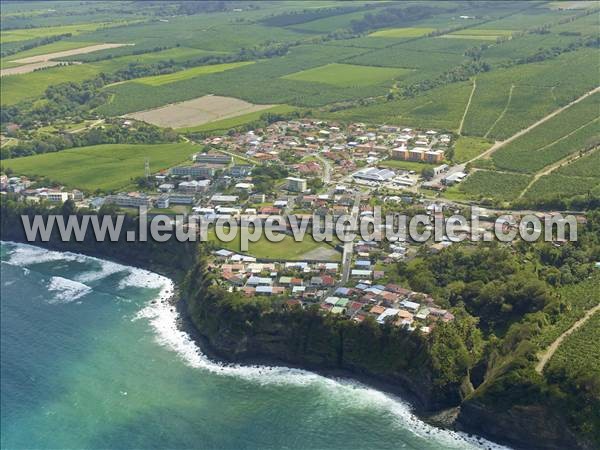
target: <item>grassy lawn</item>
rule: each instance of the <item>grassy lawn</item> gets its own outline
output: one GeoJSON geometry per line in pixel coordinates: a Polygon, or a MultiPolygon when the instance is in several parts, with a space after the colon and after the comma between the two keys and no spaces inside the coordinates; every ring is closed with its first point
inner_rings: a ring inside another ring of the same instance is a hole
{"type": "Polygon", "coordinates": [[[352,86],[362,86],[380,84],[386,81],[389,81],[411,72],[411,69],[375,67],[333,63],[287,75],[281,78],[302,81],[315,82],[347,87],[352,86]]]}
{"type": "Polygon", "coordinates": [[[101,190],[106,191],[116,191],[131,185],[133,179],[144,175],[144,162],[147,157],[153,172],[173,166],[189,159],[191,154],[199,150],[199,146],[183,143],[171,144],[143,145],[121,144],[101,145],[71,149],[53,153],[49,153],[20,158],[5,160],[3,165],[12,169],[15,173],[33,177],[44,177],[49,180],[63,184],[70,188],[77,188],[89,191],[101,190]]]}
{"type": "Polygon", "coordinates": [[[411,37],[417,37],[426,35],[431,32],[435,30],[434,28],[418,28],[409,27],[405,28],[395,28],[382,30],[369,34],[369,37],[383,37],[388,38],[411,37]]]}
{"type": "Polygon", "coordinates": [[[467,161],[479,155],[491,147],[492,143],[485,139],[476,137],[460,136],[456,142],[454,153],[454,162],[461,163],[467,161]]]}
{"type": "Polygon", "coordinates": [[[239,62],[201,66],[168,74],[146,77],[136,79],[135,82],[153,86],[158,86],[197,77],[203,75],[222,72],[255,63],[252,61],[247,61],[243,62],[239,62]]]}
{"type": "Polygon", "coordinates": [[[287,105],[278,105],[271,108],[240,115],[235,117],[220,120],[207,123],[197,126],[177,129],[177,131],[186,132],[224,132],[228,130],[260,119],[263,114],[272,113],[285,114],[296,110],[297,108],[287,105]]]}
{"type": "MultiPolygon", "coordinates": [[[[230,242],[223,242],[218,239],[213,227],[209,231],[208,240],[221,248],[225,248],[235,252],[246,253],[257,258],[281,259],[290,260],[302,260],[305,254],[319,248],[328,249],[332,248],[329,244],[316,242],[307,234],[302,242],[296,242],[292,236],[286,235],[281,242],[270,242],[263,233],[261,237],[257,242],[248,244],[249,252],[240,252],[241,235],[237,233],[235,238],[230,242]]],[[[341,256],[339,252],[331,260],[336,261],[340,260],[341,256]]]]}
{"type": "Polygon", "coordinates": [[[419,162],[410,161],[392,160],[388,159],[383,161],[379,163],[380,166],[387,167],[394,169],[401,169],[410,171],[413,170],[418,173],[421,173],[424,169],[428,168],[432,168],[437,166],[436,164],[432,164],[419,162]]]}

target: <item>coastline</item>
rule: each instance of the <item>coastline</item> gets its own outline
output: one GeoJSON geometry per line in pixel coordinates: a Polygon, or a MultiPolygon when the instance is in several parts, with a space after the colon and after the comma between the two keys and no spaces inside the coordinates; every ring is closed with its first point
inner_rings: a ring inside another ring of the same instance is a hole
{"type": "MultiPolygon", "coordinates": [[[[254,369],[257,373],[275,371],[295,371],[320,376],[334,382],[346,383],[373,389],[380,393],[389,395],[394,400],[406,406],[409,413],[426,424],[436,428],[461,435],[466,441],[485,448],[504,448],[499,444],[491,442],[482,436],[473,434],[467,430],[458,430],[449,423],[438,422],[433,417],[445,411],[438,411],[428,414],[418,398],[406,388],[371,376],[342,369],[326,369],[315,366],[311,367],[291,364],[274,358],[250,357],[237,360],[229,360],[218,353],[190,321],[186,309],[186,299],[182,297],[180,285],[167,271],[157,267],[145,267],[132,264],[117,257],[109,258],[103,255],[97,256],[93,252],[81,253],[69,252],[51,245],[43,246],[13,241],[2,241],[0,242],[19,246],[26,245],[46,251],[55,251],[75,257],[85,257],[116,264],[135,270],[139,270],[165,278],[169,281],[146,307],[139,311],[135,319],[144,318],[161,321],[161,307],[172,313],[162,325],[171,326],[170,320],[174,318],[173,322],[177,329],[177,333],[186,335],[196,348],[197,352],[209,359],[211,364],[218,366],[227,374],[227,367],[235,371],[242,369],[254,369]]],[[[171,346],[173,350],[179,353],[172,342],[160,342],[171,346]]],[[[153,324],[156,329],[161,325],[153,324]]]]}

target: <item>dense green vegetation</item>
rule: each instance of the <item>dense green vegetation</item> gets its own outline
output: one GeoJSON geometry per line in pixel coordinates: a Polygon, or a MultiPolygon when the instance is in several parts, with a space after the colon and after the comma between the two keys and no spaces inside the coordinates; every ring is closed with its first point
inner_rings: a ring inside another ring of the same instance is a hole
{"type": "Polygon", "coordinates": [[[539,200],[549,198],[568,199],[578,195],[585,195],[594,192],[599,195],[600,179],[592,177],[564,176],[557,173],[554,173],[540,177],[525,193],[525,199],[539,200]]]}
{"type": "Polygon", "coordinates": [[[32,139],[20,141],[10,146],[5,146],[0,149],[0,159],[5,159],[44,153],[50,153],[70,148],[106,144],[155,144],[173,142],[177,140],[177,134],[169,130],[162,129],[152,125],[137,121],[135,127],[128,127],[123,125],[121,120],[112,119],[100,126],[76,132],[66,132],[59,134],[52,134],[44,132],[37,132],[32,139]]]}
{"type": "Polygon", "coordinates": [[[597,113],[600,108],[600,94],[594,94],[567,109],[520,137],[511,142],[494,153],[493,158],[496,167],[519,172],[535,172],[546,166],[558,161],[575,152],[588,149],[598,145],[598,120],[597,113]]]}
{"type": "Polygon", "coordinates": [[[553,382],[562,382],[568,380],[575,380],[574,384],[583,382],[590,383],[581,387],[587,389],[595,394],[600,396],[600,384],[596,383],[600,376],[600,352],[597,351],[597,345],[600,339],[600,313],[595,313],[584,325],[566,338],[550,361],[546,369],[546,374],[549,380],[553,382]],[[583,380],[586,375],[594,377],[583,380]]]}
{"type": "Polygon", "coordinates": [[[400,69],[377,67],[360,66],[345,64],[335,64],[335,63],[287,75],[283,77],[287,79],[323,83],[338,86],[357,86],[377,84],[384,82],[388,84],[410,71],[406,69],[400,69]]]}
{"type": "Polygon", "coordinates": [[[505,172],[499,172],[484,170],[478,170],[471,175],[463,182],[453,190],[466,194],[468,197],[476,199],[491,199],[499,201],[509,201],[515,199],[525,188],[531,180],[531,177],[521,174],[517,174],[505,172]]]}
{"type": "Polygon", "coordinates": [[[4,162],[5,168],[9,168],[17,173],[36,178],[44,178],[49,182],[59,183],[68,187],[77,188],[92,192],[97,190],[108,191],[117,191],[133,184],[133,180],[144,175],[144,162],[148,158],[152,171],[168,168],[190,159],[191,154],[198,151],[200,147],[185,143],[177,144],[115,144],[90,146],[8,160],[4,162]]]}
{"type": "Polygon", "coordinates": [[[491,147],[492,143],[485,139],[466,136],[460,136],[457,140],[454,147],[454,156],[453,160],[458,163],[466,162],[476,157],[491,147]]]}

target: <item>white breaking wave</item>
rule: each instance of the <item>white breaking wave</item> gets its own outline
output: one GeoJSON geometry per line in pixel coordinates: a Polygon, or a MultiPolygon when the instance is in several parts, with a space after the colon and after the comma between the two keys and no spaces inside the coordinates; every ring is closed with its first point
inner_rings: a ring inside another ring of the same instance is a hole
{"type": "Polygon", "coordinates": [[[100,270],[93,270],[81,273],[76,277],[78,281],[85,282],[91,282],[103,279],[113,274],[122,272],[130,270],[129,268],[120,264],[109,261],[99,260],[95,260],[100,262],[100,270]]]}
{"type": "Polygon", "coordinates": [[[50,280],[47,287],[49,291],[56,292],[53,297],[47,302],[52,304],[59,303],[69,303],[78,299],[91,292],[92,288],[82,283],[72,280],[57,276],[53,276],[50,280]]]}
{"type": "MultiPolygon", "coordinates": [[[[463,433],[437,428],[424,422],[412,413],[409,405],[397,397],[368,387],[364,384],[349,380],[328,378],[305,370],[273,366],[245,366],[234,364],[224,364],[213,361],[206,357],[188,334],[179,328],[179,315],[174,307],[168,301],[174,291],[174,284],[169,278],[138,268],[130,267],[88,256],[67,252],[63,253],[46,250],[25,244],[10,244],[16,246],[10,255],[10,263],[21,266],[57,260],[79,261],[84,262],[94,261],[100,264],[102,270],[86,272],[76,278],[81,281],[99,280],[115,272],[128,272],[127,276],[120,281],[119,288],[136,287],[160,289],[157,298],[139,311],[132,320],[147,319],[155,332],[155,338],[158,343],[176,352],[189,366],[216,374],[235,377],[262,385],[283,384],[287,385],[310,386],[329,396],[333,396],[343,407],[354,408],[371,408],[388,415],[399,426],[425,439],[434,439],[441,447],[449,449],[482,448],[498,450],[507,448],[481,438],[470,437],[463,433]]],[[[72,301],[85,295],[91,288],[80,282],[59,277],[53,277],[49,285],[55,287],[64,301],[72,301]]]]}
{"type": "MultiPolygon", "coordinates": [[[[246,366],[235,364],[224,364],[213,361],[206,357],[188,334],[179,328],[179,316],[174,307],[167,302],[158,301],[149,304],[139,312],[133,320],[147,319],[156,332],[156,339],[158,343],[176,352],[186,363],[192,367],[208,371],[215,374],[236,377],[263,385],[280,384],[310,386],[330,395],[334,395],[337,401],[347,407],[356,408],[371,408],[389,414],[394,423],[420,437],[426,439],[433,438],[445,448],[452,449],[472,448],[501,449],[507,448],[481,438],[470,437],[465,434],[435,427],[424,422],[412,413],[409,405],[395,396],[376,390],[358,382],[344,379],[333,379],[300,369],[272,366],[246,366]]],[[[170,292],[174,284],[168,279],[161,277],[165,285],[162,292],[170,292]]]]}
{"type": "Polygon", "coordinates": [[[26,244],[21,244],[11,243],[15,247],[9,254],[11,263],[18,266],[24,266],[62,260],[63,261],[85,261],[85,256],[73,253],[52,251],[26,244]]]}

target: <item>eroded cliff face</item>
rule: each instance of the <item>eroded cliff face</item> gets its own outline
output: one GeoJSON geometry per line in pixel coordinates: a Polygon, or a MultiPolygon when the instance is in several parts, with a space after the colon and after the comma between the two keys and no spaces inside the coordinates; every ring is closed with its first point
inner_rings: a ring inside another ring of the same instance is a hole
{"type": "Polygon", "coordinates": [[[561,449],[593,449],[591,443],[582,442],[578,436],[571,432],[566,423],[553,411],[544,406],[531,405],[525,406],[516,405],[502,411],[495,410],[476,400],[470,400],[463,403],[456,424],[457,428],[472,433],[478,434],[496,442],[505,443],[515,448],[522,449],[554,450],[561,449]]]}
{"type": "Polygon", "coordinates": [[[476,395],[467,375],[458,383],[436,383],[438,374],[433,367],[427,340],[415,333],[408,333],[396,328],[364,323],[360,325],[309,309],[292,308],[275,311],[261,307],[259,303],[224,297],[222,291],[215,290],[197,267],[190,272],[179,306],[205,350],[213,356],[226,361],[246,363],[271,363],[300,367],[319,372],[331,372],[356,378],[395,393],[410,401],[421,416],[428,417],[431,413],[454,408],[451,420],[443,420],[444,425],[451,425],[456,415],[456,407],[461,407],[454,425],[459,429],[520,449],[593,449],[571,430],[559,413],[546,405],[511,406],[503,410],[493,403],[488,404],[476,395]]]}
{"type": "Polygon", "coordinates": [[[262,313],[245,310],[241,312],[205,298],[184,298],[182,307],[204,347],[215,356],[226,361],[251,363],[264,362],[278,363],[323,372],[335,372],[355,377],[369,383],[376,384],[409,400],[420,412],[430,412],[458,405],[461,400],[460,385],[435,386],[425,340],[419,336],[396,329],[382,331],[380,326],[358,326],[347,321],[326,317],[316,312],[302,310],[262,313]]]}

